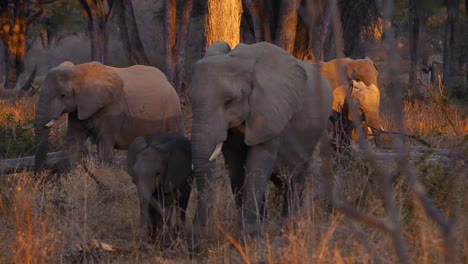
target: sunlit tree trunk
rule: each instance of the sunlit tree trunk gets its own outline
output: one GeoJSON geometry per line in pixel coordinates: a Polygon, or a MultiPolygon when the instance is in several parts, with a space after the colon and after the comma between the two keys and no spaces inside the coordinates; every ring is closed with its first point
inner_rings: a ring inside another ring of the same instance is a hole
{"type": "Polygon", "coordinates": [[[133,64],[149,65],[150,64],[140,37],[134,13],[132,1],[130,0],[114,0],[114,11],[116,15],[119,28],[120,36],[124,49],[130,62],[133,64]]]}
{"type": "Polygon", "coordinates": [[[233,49],[240,41],[240,28],[242,12],[242,5],[241,0],[208,0],[208,14],[205,20],[205,31],[206,45],[207,47],[218,40],[227,42],[233,49]]]}
{"type": "Polygon", "coordinates": [[[174,85],[175,70],[177,61],[176,55],[177,33],[177,20],[176,15],[177,5],[176,0],[164,0],[164,30],[163,34],[164,38],[164,43],[165,65],[165,73],[169,81],[174,85]]]}
{"type": "Polygon", "coordinates": [[[26,36],[26,32],[30,24],[42,15],[44,6],[43,1],[36,1],[34,10],[28,9],[29,13],[26,13],[27,5],[31,3],[24,0],[13,1],[15,2],[5,1],[0,1],[0,12],[1,20],[0,37],[2,40],[4,48],[5,76],[5,80],[4,84],[5,88],[10,89],[14,88],[18,80],[19,75],[23,72],[25,68],[26,36]]]}

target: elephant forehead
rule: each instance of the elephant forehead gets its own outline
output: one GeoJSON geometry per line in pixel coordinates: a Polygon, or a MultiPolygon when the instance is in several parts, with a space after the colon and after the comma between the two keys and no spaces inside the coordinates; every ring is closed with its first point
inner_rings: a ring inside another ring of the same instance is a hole
{"type": "Polygon", "coordinates": [[[215,98],[234,97],[238,96],[241,92],[243,81],[246,77],[241,74],[237,72],[230,72],[221,70],[217,70],[200,72],[195,75],[190,86],[189,91],[189,95],[190,99],[196,103],[200,101],[208,101],[215,98]],[[206,97],[210,95],[210,98],[206,97]]]}
{"type": "Polygon", "coordinates": [[[152,147],[147,147],[140,152],[138,156],[138,160],[151,160],[155,161],[159,159],[161,156],[161,155],[158,150],[152,147]]]}

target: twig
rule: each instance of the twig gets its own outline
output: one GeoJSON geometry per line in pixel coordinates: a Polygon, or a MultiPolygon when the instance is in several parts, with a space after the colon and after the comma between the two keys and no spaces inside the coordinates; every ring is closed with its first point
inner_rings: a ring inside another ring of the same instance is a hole
{"type": "Polygon", "coordinates": [[[449,117],[445,107],[441,101],[439,97],[439,100],[434,94],[427,86],[427,85],[423,83],[419,78],[417,81],[417,84],[423,86],[430,95],[434,101],[440,108],[446,119],[449,123],[454,131],[455,135],[458,136],[459,136],[459,134],[455,127],[454,123],[453,123],[449,117]]]}
{"type": "Polygon", "coordinates": [[[399,161],[414,192],[415,192],[427,215],[435,221],[439,227],[442,233],[444,240],[446,263],[455,263],[456,250],[455,247],[455,240],[453,232],[453,220],[447,220],[440,211],[436,207],[432,201],[428,196],[424,186],[420,181],[417,176],[414,170],[410,169],[408,159],[402,154],[399,161]]]}
{"type": "Polygon", "coordinates": [[[367,214],[360,212],[355,208],[349,204],[342,201],[340,201],[336,199],[334,199],[333,204],[336,208],[340,210],[348,216],[354,219],[355,220],[359,221],[366,225],[380,229],[386,232],[392,233],[394,231],[393,230],[392,226],[380,219],[372,215],[367,214]]]}
{"type": "Polygon", "coordinates": [[[86,164],[83,164],[83,168],[86,173],[93,179],[98,186],[100,190],[106,190],[110,189],[110,188],[100,181],[94,173],[90,170],[86,164]]]}
{"type": "Polygon", "coordinates": [[[232,243],[242,257],[245,262],[245,263],[249,264],[251,263],[245,251],[240,242],[231,235],[224,231],[219,225],[220,224],[216,224],[217,229],[223,233],[230,242],[231,243],[232,243]]]}
{"type": "Polygon", "coordinates": [[[372,126],[366,125],[368,127],[379,132],[381,134],[388,134],[399,135],[403,135],[405,136],[413,139],[428,147],[432,148],[433,146],[428,142],[418,136],[410,134],[403,133],[392,131],[388,131],[382,130],[372,126]]]}

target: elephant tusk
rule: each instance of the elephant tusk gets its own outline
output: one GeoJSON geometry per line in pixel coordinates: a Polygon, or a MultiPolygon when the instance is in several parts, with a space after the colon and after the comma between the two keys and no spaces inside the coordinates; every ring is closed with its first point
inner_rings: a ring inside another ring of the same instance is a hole
{"type": "Polygon", "coordinates": [[[34,124],[35,123],[32,123],[22,126],[23,131],[24,130],[28,130],[32,128],[33,128],[34,124]]]}
{"type": "Polygon", "coordinates": [[[221,142],[217,144],[211,156],[210,155],[209,161],[215,160],[217,156],[218,156],[221,151],[223,144],[223,142],[221,142]]]}
{"type": "Polygon", "coordinates": [[[52,127],[55,123],[56,121],[56,119],[54,119],[45,124],[45,127],[48,128],[52,127]]]}

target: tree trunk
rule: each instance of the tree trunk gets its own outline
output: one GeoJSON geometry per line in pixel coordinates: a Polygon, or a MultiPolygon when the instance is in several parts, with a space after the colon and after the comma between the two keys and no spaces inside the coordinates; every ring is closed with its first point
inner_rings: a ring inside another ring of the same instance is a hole
{"type": "Polygon", "coordinates": [[[7,1],[2,1],[1,6],[2,11],[1,16],[2,25],[0,33],[4,46],[5,77],[4,87],[7,89],[13,89],[17,83],[19,75],[24,71],[25,65],[24,61],[26,48],[26,39],[25,37],[27,26],[25,15],[25,4],[24,0],[16,1],[13,12],[15,16],[11,16],[10,8],[7,1]]]}
{"type": "Polygon", "coordinates": [[[110,17],[112,13],[112,7],[113,1],[97,0],[78,0],[83,8],[84,14],[88,21],[87,29],[89,34],[91,45],[91,60],[98,61],[102,63],[106,63],[108,52],[109,39],[107,33],[107,22],[110,17]]]}
{"type": "Polygon", "coordinates": [[[444,53],[443,57],[444,69],[443,80],[444,86],[448,87],[450,83],[450,77],[452,77],[456,68],[454,64],[456,60],[455,61],[454,55],[456,51],[455,46],[455,29],[457,21],[458,6],[460,0],[446,0],[445,3],[447,7],[447,15],[445,32],[444,41],[444,53]]]}
{"type": "Polygon", "coordinates": [[[344,50],[344,42],[343,37],[342,22],[340,16],[339,8],[338,7],[337,0],[331,0],[329,4],[330,4],[330,11],[332,27],[333,38],[334,50],[334,54],[336,58],[341,58],[345,57],[344,50]]]}
{"type": "Polygon", "coordinates": [[[117,22],[119,27],[120,37],[126,54],[129,61],[133,64],[149,65],[150,64],[140,37],[137,25],[134,14],[132,0],[114,0],[114,11],[117,16],[117,22]]]}
{"type": "Polygon", "coordinates": [[[294,51],[294,45],[296,37],[297,24],[298,18],[297,13],[300,2],[300,0],[284,0],[281,2],[280,13],[276,37],[276,44],[292,54],[294,51]]]}
{"type": "Polygon", "coordinates": [[[177,61],[175,50],[176,46],[177,38],[177,29],[176,27],[177,23],[176,18],[176,0],[164,0],[164,34],[164,43],[165,65],[165,73],[169,82],[173,85],[175,85],[175,72],[177,61]]]}
{"type": "Polygon", "coordinates": [[[219,40],[227,42],[233,49],[240,41],[240,28],[242,12],[242,5],[241,0],[208,0],[208,14],[205,20],[205,27],[206,47],[219,40]]]}
{"type": "Polygon", "coordinates": [[[413,92],[412,97],[418,98],[422,96],[419,92],[417,81],[417,71],[419,60],[419,52],[418,48],[420,43],[419,42],[419,37],[421,29],[420,27],[421,15],[421,8],[422,8],[420,0],[409,0],[409,31],[410,53],[410,57],[411,59],[409,73],[409,89],[413,92]]]}
{"type": "Polygon", "coordinates": [[[181,89],[184,81],[185,73],[185,68],[184,70],[185,63],[187,40],[191,18],[193,4],[193,0],[184,0],[182,7],[182,14],[181,18],[179,22],[177,40],[176,48],[177,62],[176,67],[175,86],[176,92],[181,96],[181,89]]]}
{"type": "Polygon", "coordinates": [[[244,0],[245,5],[252,21],[255,42],[260,42],[265,40],[266,38],[265,33],[266,25],[266,19],[264,9],[263,1],[261,0],[244,0]]]}

